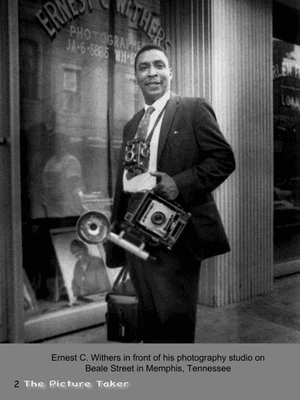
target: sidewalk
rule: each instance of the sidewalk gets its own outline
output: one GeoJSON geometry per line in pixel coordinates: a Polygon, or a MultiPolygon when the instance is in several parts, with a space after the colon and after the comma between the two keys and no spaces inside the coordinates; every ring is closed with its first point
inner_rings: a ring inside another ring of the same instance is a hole
{"type": "MultiPolygon", "coordinates": [[[[196,335],[196,343],[300,343],[300,274],[275,279],[273,292],[268,295],[259,296],[255,298],[217,308],[199,305],[198,312],[196,335]]],[[[107,343],[106,336],[106,327],[103,325],[45,341],[42,343],[107,343]]]]}

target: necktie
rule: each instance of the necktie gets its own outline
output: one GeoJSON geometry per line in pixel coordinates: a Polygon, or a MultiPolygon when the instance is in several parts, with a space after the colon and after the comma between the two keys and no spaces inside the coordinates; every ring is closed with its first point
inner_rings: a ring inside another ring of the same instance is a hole
{"type": "Polygon", "coordinates": [[[137,138],[141,140],[145,140],[147,136],[148,130],[149,127],[151,114],[155,111],[155,108],[151,106],[150,106],[145,113],[144,117],[142,119],[139,124],[137,131],[137,138]]]}

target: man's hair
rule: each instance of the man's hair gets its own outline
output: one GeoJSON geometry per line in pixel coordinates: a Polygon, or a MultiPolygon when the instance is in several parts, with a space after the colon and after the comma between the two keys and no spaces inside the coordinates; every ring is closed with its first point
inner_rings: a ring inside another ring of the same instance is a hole
{"type": "Polygon", "coordinates": [[[168,60],[169,64],[170,62],[170,58],[167,52],[161,47],[157,45],[153,44],[149,44],[144,46],[137,52],[137,53],[135,57],[134,66],[136,72],[137,68],[137,61],[140,55],[145,52],[148,51],[152,50],[156,50],[161,51],[165,55],[168,60]]]}

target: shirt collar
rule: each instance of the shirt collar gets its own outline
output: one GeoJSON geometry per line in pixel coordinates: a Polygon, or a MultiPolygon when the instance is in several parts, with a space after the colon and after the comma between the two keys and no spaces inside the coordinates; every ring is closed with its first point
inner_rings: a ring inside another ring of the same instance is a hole
{"type": "MultiPolygon", "coordinates": [[[[163,109],[167,102],[170,98],[171,94],[170,90],[169,90],[160,98],[151,105],[153,107],[155,108],[155,111],[160,111],[163,109]]],[[[151,106],[149,105],[145,104],[144,106],[145,112],[151,106]]]]}

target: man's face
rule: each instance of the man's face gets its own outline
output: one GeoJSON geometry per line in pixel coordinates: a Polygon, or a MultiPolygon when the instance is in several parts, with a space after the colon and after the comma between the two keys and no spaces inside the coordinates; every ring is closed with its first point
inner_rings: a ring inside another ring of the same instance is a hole
{"type": "Polygon", "coordinates": [[[138,58],[136,65],[136,76],[137,82],[141,89],[146,103],[148,105],[150,105],[163,96],[170,88],[171,81],[172,77],[172,73],[169,64],[168,60],[164,53],[155,49],[143,52],[138,58]]]}

